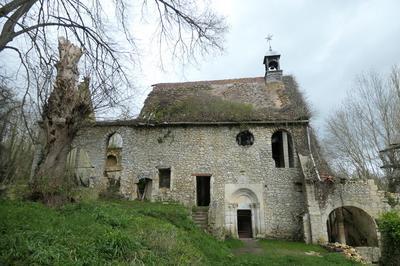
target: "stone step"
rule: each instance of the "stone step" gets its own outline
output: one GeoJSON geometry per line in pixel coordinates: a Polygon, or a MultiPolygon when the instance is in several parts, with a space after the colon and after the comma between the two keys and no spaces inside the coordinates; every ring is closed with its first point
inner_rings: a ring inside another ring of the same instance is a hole
{"type": "Polygon", "coordinates": [[[205,220],[209,219],[208,218],[207,216],[192,216],[192,219],[205,220]]]}
{"type": "Polygon", "coordinates": [[[208,211],[196,211],[198,212],[193,212],[193,214],[206,215],[208,215],[208,211]]]}
{"type": "Polygon", "coordinates": [[[208,218],[208,215],[204,215],[194,214],[191,216],[194,218],[208,218]]]}
{"type": "Polygon", "coordinates": [[[208,209],[199,209],[197,210],[192,212],[192,219],[195,224],[202,229],[207,230],[208,230],[208,209]]]}

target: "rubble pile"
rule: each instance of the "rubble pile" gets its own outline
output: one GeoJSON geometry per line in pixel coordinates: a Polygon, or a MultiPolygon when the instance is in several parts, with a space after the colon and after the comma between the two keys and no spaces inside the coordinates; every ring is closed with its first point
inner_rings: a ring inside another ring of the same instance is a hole
{"type": "Polygon", "coordinates": [[[361,257],[361,256],[356,250],[356,249],[351,246],[349,246],[345,244],[337,243],[329,243],[325,245],[323,247],[332,252],[341,252],[348,258],[354,261],[359,262],[363,264],[366,264],[365,260],[361,257]]]}

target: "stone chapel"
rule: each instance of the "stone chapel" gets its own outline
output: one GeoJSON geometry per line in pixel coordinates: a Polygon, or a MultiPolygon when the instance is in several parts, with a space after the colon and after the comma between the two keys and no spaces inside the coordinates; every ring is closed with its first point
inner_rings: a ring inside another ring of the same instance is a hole
{"type": "Polygon", "coordinates": [[[264,76],[247,78],[175,83],[160,83],[154,85],[144,104],[139,116],[133,120],[99,121],[81,130],[74,142],[74,154],[79,157],[76,173],[81,183],[94,188],[104,188],[117,185],[117,190],[124,198],[132,199],[182,203],[192,211],[193,219],[213,234],[238,238],[271,238],[301,240],[310,243],[340,242],[361,248],[361,252],[374,255],[379,245],[379,234],[375,220],[380,213],[390,208],[384,196],[372,180],[355,180],[333,177],[321,155],[317,141],[310,126],[310,112],[294,78],[284,74],[280,64],[280,54],[269,48],[262,61],[265,66],[264,76]]]}

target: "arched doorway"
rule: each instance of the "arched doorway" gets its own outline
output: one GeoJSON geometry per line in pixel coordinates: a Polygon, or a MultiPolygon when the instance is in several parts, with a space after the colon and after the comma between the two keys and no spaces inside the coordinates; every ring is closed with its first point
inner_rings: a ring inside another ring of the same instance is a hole
{"type": "Polygon", "coordinates": [[[238,234],[239,238],[252,238],[253,236],[252,223],[252,214],[251,209],[238,209],[237,212],[237,216],[238,234]]]}
{"type": "Polygon", "coordinates": [[[327,221],[327,229],[329,242],[337,242],[356,247],[366,246],[371,247],[378,247],[378,242],[377,227],[373,218],[362,209],[352,206],[344,206],[334,209],[329,215],[327,221]]]}
{"type": "Polygon", "coordinates": [[[230,230],[233,235],[239,238],[252,238],[256,236],[260,231],[260,205],[257,197],[255,193],[251,190],[247,188],[242,188],[235,191],[231,196],[229,200],[228,211],[227,217],[230,217],[230,220],[227,220],[227,223],[232,225],[231,230],[230,230]]]}

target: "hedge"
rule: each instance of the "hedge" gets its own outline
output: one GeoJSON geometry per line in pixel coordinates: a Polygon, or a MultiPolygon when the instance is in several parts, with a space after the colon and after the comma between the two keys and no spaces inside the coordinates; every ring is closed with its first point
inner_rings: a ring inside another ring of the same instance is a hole
{"type": "Polygon", "coordinates": [[[381,263],[384,265],[400,265],[400,212],[391,211],[384,214],[379,218],[378,225],[381,233],[382,243],[382,250],[381,263]]]}

